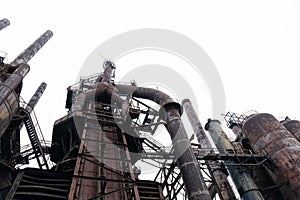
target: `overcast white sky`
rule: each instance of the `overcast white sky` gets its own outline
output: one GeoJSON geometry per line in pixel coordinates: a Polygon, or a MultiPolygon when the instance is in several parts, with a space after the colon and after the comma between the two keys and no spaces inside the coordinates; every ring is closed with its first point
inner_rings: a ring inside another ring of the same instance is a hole
{"type": "MultiPolygon", "coordinates": [[[[227,110],[242,113],[252,110],[270,113],[277,117],[289,116],[293,118],[300,119],[298,86],[300,85],[299,72],[300,61],[299,57],[300,49],[300,3],[295,1],[182,1],[140,1],[134,1],[28,1],[1,1],[1,7],[0,18],[7,18],[12,22],[10,26],[0,32],[0,50],[8,53],[8,62],[12,60],[46,30],[50,29],[54,32],[54,36],[30,62],[31,70],[25,79],[22,95],[27,101],[42,81],[48,83],[48,88],[35,109],[42,129],[47,139],[51,139],[52,128],[54,121],[66,114],[65,105],[66,87],[76,82],[78,72],[86,57],[101,43],[118,34],[135,29],[144,28],[160,28],[172,30],[181,33],[198,43],[208,54],[215,64],[221,76],[225,90],[227,110]]],[[[209,98],[203,90],[203,102],[199,102],[200,118],[203,124],[211,115],[209,98]]],[[[142,62],[145,56],[131,54],[122,64],[149,64],[149,61],[142,62]]],[[[154,58],[153,63],[160,64],[165,59],[160,55],[154,58]]],[[[121,66],[121,60],[117,67],[126,70],[126,66],[121,66]]],[[[103,69],[99,66],[99,73],[103,69]]]]}

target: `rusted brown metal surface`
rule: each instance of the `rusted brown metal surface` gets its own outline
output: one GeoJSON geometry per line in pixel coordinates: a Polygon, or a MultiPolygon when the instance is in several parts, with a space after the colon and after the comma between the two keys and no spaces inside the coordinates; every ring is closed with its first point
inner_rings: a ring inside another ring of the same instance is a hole
{"type": "Polygon", "coordinates": [[[27,63],[38,51],[42,48],[53,35],[52,31],[48,30],[43,34],[35,41],[26,49],[16,58],[11,63],[12,66],[16,66],[23,63],[27,63]]]}
{"type": "Polygon", "coordinates": [[[193,129],[198,142],[201,146],[203,148],[210,148],[211,146],[208,139],[205,134],[205,132],[195,111],[189,99],[185,99],[182,101],[182,105],[187,115],[193,129]]]}
{"type": "Polygon", "coordinates": [[[276,118],[269,114],[262,113],[251,116],[245,123],[243,127],[243,132],[249,139],[252,147],[254,151],[264,151],[267,153],[267,157],[280,169],[289,181],[290,186],[296,193],[298,198],[300,198],[300,170],[299,166],[300,160],[300,144],[298,140],[288,131],[284,127],[276,118]]]}
{"type": "Polygon", "coordinates": [[[0,105],[4,103],[4,102],[8,97],[14,90],[22,81],[25,76],[26,76],[30,69],[29,65],[25,64],[22,64],[18,66],[18,67],[0,86],[0,105]]]}
{"type": "Polygon", "coordinates": [[[83,117],[84,122],[81,143],[74,172],[74,176],[71,187],[68,199],[101,199],[102,196],[104,199],[113,200],[117,199],[124,200],[128,199],[128,195],[127,193],[130,189],[134,198],[139,199],[134,175],[132,171],[131,161],[127,145],[125,136],[113,121],[109,120],[113,117],[107,113],[99,114],[107,108],[107,104],[98,103],[97,106],[92,102],[85,107],[85,112],[92,113],[89,111],[96,110],[100,112],[96,115],[91,114],[83,117]]]}
{"type": "MultiPolygon", "coordinates": [[[[278,174],[276,175],[273,171],[272,173],[268,167],[264,164],[263,165],[258,167],[258,168],[253,169],[252,174],[253,179],[259,189],[261,189],[263,196],[269,200],[283,200],[284,198],[281,192],[278,188],[274,187],[276,184],[277,176],[281,176],[278,174]],[[265,188],[272,188],[266,190],[265,188]]],[[[233,122],[234,123],[227,124],[228,126],[233,132],[237,137],[234,143],[233,141],[232,144],[237,152],[239,153],[243,153],[243,148],[245,148],[242,144],[243,135],[242,134],[242,124],[233,122]]],[[[228,113],[232,116],[239,116],[234,113],[228,113]]],[[[243,120],[247,118],[242,116],[238,118],[243,120]]],[[[283,188],[283,186],[281,186],[281,191],[283,188]]],[[[293,193],[290,191],[288,191],[288,193],[293,193]]],[[[276,170],[277,169],[272,169],[272,171],[276,170]]]]}
{"type": "Polygon", "coordinates": [[[111,78],[113,70],[113,65],[106,66],[104,73],[105,78],[102,77],[101,82],[97,85],[97,89],[91,90],[81,94],[75,104],[74,109],[80,109],[88,113],[95,113],[90,116],[82,118],[85,122],[81,139],[81,143],[74,172],[74,176],[69,195],[69,199],[107,199],[111,200],[120,199],[129,199],[128,192],[131,191],[132,199],[139,199],[139,196],[132,167],[131,160],[125,135],[118,127],[113,120],[113,114],[106,110],[108,105],[111,105],[111,99],[116,98],[119,105],[123,105],[124,101],[119,96],[114,93],[111,83],[111,78]]]}
{"type": "Polygon", "coordinates": [[[9,20],[4,18],[5,19],[0,20],[0,30],[1,30],[5,28],[10,25],[10,21],[9,20]]]}
{"type": "MultiPolygon", "coordinates": [[[[227,175],[221,171],[223,170],[217,168],[221,164],[216,161],[207,161],[208,166],[212,169],[212,175],[215,181],[216,181],[217,189],[221,199],[226,200],[234,200],[236,199],[233,191],[227,179],[227,175]]],[[[182,101],[182,105],[186,113],[194,131],[195,136],[196,135],[198,143],[201,145],[201,148],[211,148],[210,142],[209,141],[206,135],[198,117],[189,99],[185,99],[182,101]]]]}
{"type": "Polygon", "coordinates": [[[300,141],[300,121],[296,120],[293,120],[288,119],[284,120],[283,122],[281,122],[284,127],[291,133],[295,136],[298,141],[300,141]]]}
{"type": "Polygon", "coordinates": [[[160,109],[161,116],[167,123],[166,127],[171,137],[173,144],[174,148],[174,152],[177,159],[177,163],[180,169],[188,196],[190,200],[199,199],[207,200],[211,199],[208,189],[205,183],[197,160],[193,151],[188,137],[181,120],[181,105],[173,100],[166,94],[160,91],[150,88],[137,87],[125,85],[117,85],[116,87],[118,92],[132,95],[134,97],[146,99],[150,100],[155,102],[161,106],[161,111],[160,109]]]}
{"type": "Polygon", "coordinates": [[[30,69],[29,65],[25,64],[21,64],[4,82],[0,84],[0,138],[4,132],[9,125],[13,116],[15,113],[19,105],[18,100],[18,96],[14,91],[16,87],[20,84],[25,76],[26,76],[30,69]]]}
{"type": "MultiPolygon", "coordinates": [[[[224,161],[224,165],[229,164],[227,168],[236,187],[240,195],[243,200],[264,200],[263,196],[262,195],[254,181],[251,176],[248,172],[244,170],[240,170],[232,167],[230,163],[234,161],[224,161]]],[[[215,144],[219,151],[220,152],[224,152],[225,150],[229,150],[234,151],[234,148],[221,126],[221,123],[217,120],[208,120],[207,124],[205,125],[205,129],[209,132],[215,144]]]]}

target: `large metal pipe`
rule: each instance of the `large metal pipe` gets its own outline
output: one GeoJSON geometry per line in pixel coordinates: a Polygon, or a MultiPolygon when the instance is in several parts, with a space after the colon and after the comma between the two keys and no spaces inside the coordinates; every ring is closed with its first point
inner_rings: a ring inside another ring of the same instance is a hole
{"type": "MultiPolygon", "coordinates": [[[[210,143],[206,135],[198,117],[189,99],[185,99],[182,101],[182,105],[188,117],[189,121],[191,124],[197,139],[198,143],[199,143],[201,148],[212,148],[210,143]]],[[[215,169],[212,171],[212,175],[216,181],[216,182],[218,188],[218,192],[222,200],[234,200],[236,199],[233,191],[227,179],[227,174],[223,173],[221,169],[215,169]]],[[[206,163],[210,166],[221,166],[219,165],[221,164],[216,161],[209,161],[206,163]]]]}
{"type": "Polygon", "coordinates": [[[162,92],[154,89],[137,87],[126,85],[118,85],[115,89],[110,82],[108,76],[112,76],[113,73],[112,66],[108,66],[112,69],[106,68],[103,74],[107,75],[108,79],[102,79],[100,83],[97,85],[97,89],[86,92],[76,99],[74,109],[82,109],[81,105],[89,99],[93,98],[99,101],[110,101],[107,103],[115,102],[123,107],[123,112],[128,109],[128,108],[122,99],[118,96],[116,92],[119,92],[123,94],[129,94],[135,97],[140,98],[147,99],[155,102],[161,106],[161,117],[167,121],[167,129],[171,136],[173,142],[175,154],[178,158],[177,163],[180,169],[189,199],[194,200],[198,199],[207,200],[211,200],[211,198],[203,177],[197,160],[193,151],[188,137],[185,131],[180,117],[182,110],[180,104],[172,100],[169,96],[162,92]]]}
{"type": "Polygon", "coordinates": [[[182,101],[182,105],[188,117],[189,121],[191,124],[198,142],[201,146],[203,148],[211,148],[210,142],[206,136],[205,132],[195,111],[189,99],[185,99],[182,101]]]}
{"type": "Polygon", "coordinates": [[[298,141],[300,141],[300,121],[296,120],[287,119],[281,122],[284,127],[291,133],[295,136],[298,141]]]}
{"type": "MultiPolygon", "coordinates": [[[[239,170],[235,168],[234,169],[231,165],[233,161],[223,161],[226,166],[237,189],[240,195],[243,200],[262,200],[264,199],[261,193],[255,183],[250,174],[243,170],[239,170]]],[[[205,128],[210,134],[215,144],[219,151],[219,152],[223,153],[227,150],[231,150],[234,151],[234,148],[221,126],[221,123],[217,120],[209,120],[205,126],[205,128]]]]}
{"type": "Polygon", "coordinates": [[[4,29],[5,28],[9,25],[10,25],[10,21],[9,20],[4,18],[5,19],[0,20],[0,30],[4,29]]]}
{"type": "Polygon", "coordinates": [[[264,150],[266,152],[267,156],[281,170],[289,181],[291,187],[296,193],[298,198],[300,198],[300,143],[274,116],[264,113],[260,113],[252,116],[248,118],[243,127],[243,132],[249,139],[251,145],[254,151],[260,151],[264,150]]]}
{"type": "Polygon", "coordinates": [[[30,69],[29,65],[25,64],[21,64],[0,86],[0,138],[6,129],[9,125],[12,117],[18,107],[18,97],[16,93],[14,91],[17,86],[21,83],[23,79],[29,71],[30,69]]]}
{"type": "Polygon", "coordinates": [[[52,31],[48,30],[43,34],[35,41],[26,49],[13,61],[11,63],[12,66],[16,66],[23,63],[26,63],[40,50],[53,35],[52,31]]]}
{"type": "Polygon", "coordinates": [[[179,167],[182,174],[183,180],[189,199],[193,200],[196,199],[201,199],[206,200],[211,199],[208,189],[205,183],[197,160],[195,156],[194,152],[191,147],[190,141],[184,128],[180,117],[182,110],[180,104],[171,99],[168,95],[160,91],[151,88],[147,88],[137,87],[125,85],[117,85],[116,87],[118,92],[123,93],[130,94],[134,97],[146,99],[153,101],[161,106],[160,112],[162,120],[163,119],[167,122],[166,127],[171,137],[173,143],[175,156],[178,158],[177,163],[179,167]]]}
{"type": "Polygon", "coordinates": [[[30,112],[28,113],[32,112],[32,111],[38,102],[40,98],[43,94],[47,86],[47,84],[43,82],[42,82],[33,95],[27,104],[25,108],[25,109],[30,112]]]}
{"type": "Polygon", "coordinates": [[[18,66],[16,70],[0,85],[0,105],[2,105],[7,98],[22,81],[25,76],[26,76],[30,69],[29,65],[27,64],[20,64],[22,65],[18,66]]]}

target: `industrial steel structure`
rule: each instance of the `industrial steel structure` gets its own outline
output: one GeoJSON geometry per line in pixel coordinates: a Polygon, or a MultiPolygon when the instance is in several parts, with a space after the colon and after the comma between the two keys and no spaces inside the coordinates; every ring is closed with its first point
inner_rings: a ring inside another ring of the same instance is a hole
{"type": "MultiPolygon", "coordinates": [[[[140,87],[133,81],[129,83],[116,83],[115,78],[116,65],[109,60],[103,63],[104,72],[81,78],[78,83],[67,87],[66,109],[68,113],[54,122],[51,142],[45,141],[33,109],[46,88],[46,83],[42,83],[27,104],[20,96],[23,86],[22,81],[30,69],[28,62],[53,35],[51,31],[47,31],[14,60],[10,63],[4,63],[4,56],[0,60],[0,200],[45,199],[65,199],[76,200],[108,199],[132,200],[193,199],[209,200],[213,199],[232,200],[238,199],[251,200],[300,200],[300,122],[288,118],[280,122],[270,114],[256,113],[249,115],[241,115],[229,112],[225,114],[225,120],[237,137],[234,141],[230,141],[218,120],[209,119],[203,128],[190,100],[186,99],[179,103],[166,94],[156,89],[140,87]],[[172,142],[172,146],[164,146],[153,137],[160,129],[172,142]],[[189,138],[181,118],[183,114],[187,116],[193,129],[196,140],[189,138]],[[140,162],[157,169],[151,178],[143,175],[143,168],[139,168],[140,162]],[[21,130],[25,126],[31,144],[20,146],[21,130]],[[26,167],[32,161],[36,161],[36,167],[26,167]],[[159,105],[159,109],[154,108],[153,104],[159,105]]],[[[0,30],[11,24],[4,18],[0,23],[0,30]]]]}

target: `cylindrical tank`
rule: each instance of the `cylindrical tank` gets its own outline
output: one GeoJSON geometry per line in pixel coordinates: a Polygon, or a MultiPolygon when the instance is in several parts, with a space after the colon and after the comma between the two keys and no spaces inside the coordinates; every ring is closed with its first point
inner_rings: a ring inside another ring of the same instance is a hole
{"type": "MultiPolygon", "coordinates": [[[[250,175],[246,170],[238,170],[238,169],[231,166],[231,163],[234,161],[225,160],[224,163],[226,166],[237,189],[240,195],[243,200],[262,200],[264,199],[262,195],[251,176],[250,175]]],[[[217,148],[220,153],[225,153],[225,150],[230,151],[230,150],[234,151],[234,148],[221,126],[221,123],[217,120],[208,120],[207,124],[205,125],[205,129],[209,132],[217,148]]]]}
{"type": "Polygon", "coordinates": [[[295,136],[298,141],[300,141],[300,121],[296,120],[283,120],[285,121],[281,122],[284,127],[291,133],[295,136]]]}
{"type": "Polygon", "coordinates": [[[267,153],[267,157],[279,168],[285,175],[289,181],[291,187],[296,193],[299,199],[300,195],[300,143],[276,118],[269,114],[261,113],[249,117],[245,123],[243,127],[243,133],[248,137],[253,150],[257,152],[264,151],[267,153]]]}

